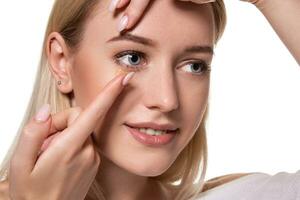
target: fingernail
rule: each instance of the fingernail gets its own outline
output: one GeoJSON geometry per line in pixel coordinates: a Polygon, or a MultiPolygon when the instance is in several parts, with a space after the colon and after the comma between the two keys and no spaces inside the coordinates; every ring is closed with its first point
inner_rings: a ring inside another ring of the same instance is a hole
{"type": "Polygon", "coordinates": [[[109,9],[110,12],[114,12],[114,11],[116,8],[118,4],[119,0],[112,0],[110,4],[109,9]]]}
{"type": "Polygon", "coordinates": [[[123,80],[122,83],[124,86],[128,84],[129,80],[132,78],[135,73],[136,72],[131,72],[127,74],[123,80]]]}
{"type": "Polygon", "coordinates": [[[128,23],[128,16],[126,15],[124,15],[121,19],[119,24],[118,27],[119,32],[123,31],[126,27],[128,23]]]}
{"type": "Polygon", "coordinates": [[[48,118],[50,114],[50,106],[49,104],[45,104],[41,107],[40,108],[35,116],[35,120],[38,122],[43,122],[47,121],[48,118]]]}

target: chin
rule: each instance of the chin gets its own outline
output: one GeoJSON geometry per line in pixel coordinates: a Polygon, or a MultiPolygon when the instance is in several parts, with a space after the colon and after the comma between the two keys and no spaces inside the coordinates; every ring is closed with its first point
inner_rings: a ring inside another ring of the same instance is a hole
{"type": "Polygon", "coordinates": [[[134,174],[141,176],[148,177],[153,177],[158,176],[164,173],[172,164],[174,160],[169,157],[160,157],[156,155],[153,156],[145,156],[141,158],[133,159],[133,156],[132,158],[121,163],[119,162],[119,166],[134,174]]]}
{"type": "Polygon", "coordinates": [[[161,168],[157,166],[156,167],[150,166],[140,166],[138,167],[133,167],[135,168],[130,167],[130,168],[126,170],[130,171],[130,172],[140,176],[149,177],[153,177],[158,176],[164,173],[168,168],[162,167],[161,168]]]}

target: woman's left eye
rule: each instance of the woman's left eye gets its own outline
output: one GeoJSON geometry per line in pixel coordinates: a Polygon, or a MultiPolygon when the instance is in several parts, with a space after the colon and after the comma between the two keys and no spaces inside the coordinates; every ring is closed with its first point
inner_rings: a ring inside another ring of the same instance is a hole
{"type": "Polygon", "coordinates": [[[128,50],[130,51],[125,51],[120,53],[115,56],[116,58],[116,62],[119,64],[124,65],[128,68],[136,70],[140,68],[139,65],[143,65],[145,62],[145,57],[144,53],[136,51],[128,50]]]}
{"type": "Polygon", "coordinates": [[[209,66],[206,62],[202,61],[196,61],[198,62],[191,63],[184,65],[185,66],[181,68],[187,68],[187,71],[197,75],[200,75],[208,71],[210,71],[210,67],[209,66]]]}

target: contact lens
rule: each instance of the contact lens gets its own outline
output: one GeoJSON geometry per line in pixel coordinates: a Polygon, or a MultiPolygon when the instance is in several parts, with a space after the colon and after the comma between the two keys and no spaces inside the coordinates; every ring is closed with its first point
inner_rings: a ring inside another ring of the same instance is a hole
{"type": "Polygon", "coordinates": [[[122,69],[118,69],[115,74],[117,75],[122,74],[127,74],[128,72],[126,70],[122,69]]]}

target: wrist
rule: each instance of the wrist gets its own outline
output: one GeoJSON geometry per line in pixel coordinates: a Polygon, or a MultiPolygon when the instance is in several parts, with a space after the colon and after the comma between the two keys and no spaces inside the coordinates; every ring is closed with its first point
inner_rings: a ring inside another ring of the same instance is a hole
{"type": "MultiPolygon", "coordinates": [[[[253,4],[261,11],[263,11],[267,9],[269,9],[275,5],[276,3],[277,5],[278,0],[256,0],[253,4]]],[[[280,3],[280,0],[279,1],[280,3]]]]}
{"type": "MultiPolygon", "coordinates": [[[[240,0],[246,2],[247,2],[252,4],[260,10],[262,10],[269,6],[268,3],[269,5],[270,0],[240,0]]],[[[272,0],[274,1],[276,0],[272,0]]]]}

